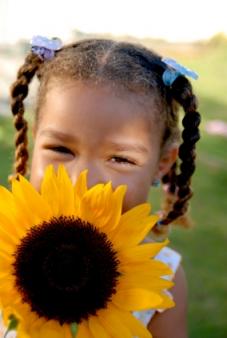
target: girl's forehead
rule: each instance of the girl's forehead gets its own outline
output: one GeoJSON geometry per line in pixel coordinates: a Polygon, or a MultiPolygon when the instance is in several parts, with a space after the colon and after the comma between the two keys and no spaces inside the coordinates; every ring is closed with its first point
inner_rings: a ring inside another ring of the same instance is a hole
{"type": "Polygon", "coordinates": [[[80,114],[82,119],[88,115],[92,118],[103,118],[115,119],[119,118],[121,121],[129,119],[130,120],[137,118],[137,119],[156,120],[160,113],[160,104],[157,104],[157,99],[155,95],[150,94],[149,96],[142,93],[129,92],[129,91],[122,88],[117,88],[116,85],[106,83],[101,85],[89,82],[69,81],[61,85],[57,84],[51,86],[46,93],[44,103],[40,110],[42,114],[46,115],[50,112],[62,113],[66,116],[80,114]]]}
{"type": "Polygon", "coordinates": [[[148,108],[148,100],[144,98],[138,97],[133,93],[117,93],[111,87],[89,86],[79,83],[72,83],[65,86],[57,86],[50,88],[46,96],[45,102],[41,108],[41,112],[40,129],[55,129],[59,131],[64,131],[72,135],[84,135],[94,137],[95,133],[99,133],[103,137],[108,137],[109,134],[113,135],[126,135],[129,137],[150,137],[151,131],[158,133],[157,129],[159,129],[155,121],[151,116],[156,113],[156,107],[152,105],[152,99],[150,99],[150,104],[148,108]]]}

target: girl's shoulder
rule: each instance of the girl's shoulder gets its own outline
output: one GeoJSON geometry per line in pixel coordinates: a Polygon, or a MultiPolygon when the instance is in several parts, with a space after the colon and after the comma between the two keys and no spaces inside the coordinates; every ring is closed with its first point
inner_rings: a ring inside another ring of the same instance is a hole
{"type": "MultiPolygon", "coordinates": [[[[181,261],[181,255],[176,251],[168,247],[164,247],[156,256],[155,259],[161,261],[169,266],[173,272],[173,275],[169,276],[164,277],[170,280],[174,279],[177,270],[180,265],[181,261]]],[[[155,310],[151,309],[153,310],[139,311],[134,312],[135,317],[145,324],[146,325],[148,324],[151,319],[154,315],[156,311],[161,312],[165,311],[163,310],[157,309],[155,310]]],[[[171,292],[167,291],[166,292],[171,296],[171,292]]],[[[148,242],[147,239],[146,242],[148,242]]]]}

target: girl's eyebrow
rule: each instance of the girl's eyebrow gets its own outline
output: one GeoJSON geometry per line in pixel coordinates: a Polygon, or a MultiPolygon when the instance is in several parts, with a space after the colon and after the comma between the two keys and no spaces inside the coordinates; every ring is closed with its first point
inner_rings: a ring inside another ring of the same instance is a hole
{"type": "Polygon", "coordinates": [[[119,151],[132,151],[140,153],[147,154],[150,152],[148,150],[143,144],[139,143],[135,143],[119,142],[121,143],[115,142],[108,142],[108,145],[114,149],[114,150],[119,151]]]}
{"type": "Polygon", "coordinates": [[[70,135],[59,130],[57,130],[50,128],[46,128],[48,129],[45,129],[40,132],[40,136],[45,136],[54,137],[59,139],[63,141],[73,142],[78,141],[77,137],[72,135],[70,135]]]}

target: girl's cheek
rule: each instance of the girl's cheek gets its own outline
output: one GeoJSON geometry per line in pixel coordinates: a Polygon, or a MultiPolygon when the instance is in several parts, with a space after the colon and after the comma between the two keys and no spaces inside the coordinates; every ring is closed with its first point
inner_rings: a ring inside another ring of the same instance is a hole
{"type": "Polygon", "coordinates": [[[35,170],[31,170],[30,181],[32,185],[33,185],[36,190],[40,191],[41,185],[42,180],[44,175],[44,171],[40,169],[36,168],[35,170]]]}
{"type": "Polygon", "coordinates": [[[37,157],[35,152],[34,152],[31,165],[31,170],[30,181],[35,188],[36,190],[40,191],[41,183],[44,176],[45,169],[46,167],[49,163],[46,163],[46,161],[44,161],[42,157],[38,156],[37,157]]]}
{"type": "Polygon", "coordinates": [[[144,184],[137,185],[136,183],[132,185],[129,185],[126,193],[125,198],[123,202],[123,212],[125,212],[138,205],[139,204],[141,204],[147,202],[149,191],[150,187],[149,182],[144,182],[144,184]]]}

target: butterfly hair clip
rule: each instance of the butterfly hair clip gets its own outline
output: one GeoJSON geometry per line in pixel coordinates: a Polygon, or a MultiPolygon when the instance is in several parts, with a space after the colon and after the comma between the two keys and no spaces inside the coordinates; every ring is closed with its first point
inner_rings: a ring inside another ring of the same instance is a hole
{"type": "Polygon", "coordinates": [[[33,53],[37,55],[43,60],[49,60],[53,58],[55,54],[55,52],[61,49],[62,48],[62,44],[61,40],[57,38],[49,39],[45,37],[41,36],[34,36],[31,41],[31,49],[33,53]]]}
{"type": "Polygon", "coordinates": [[[173,59],[169,58],[162,58],[162,61],[167,67],[162,76],[163,81],[166,86],[171,86],[178,76],[186,76],[196,80],[199,78],[198,74],[192,70],[189,69],[183,66],[177,62],[173,59]]]}

